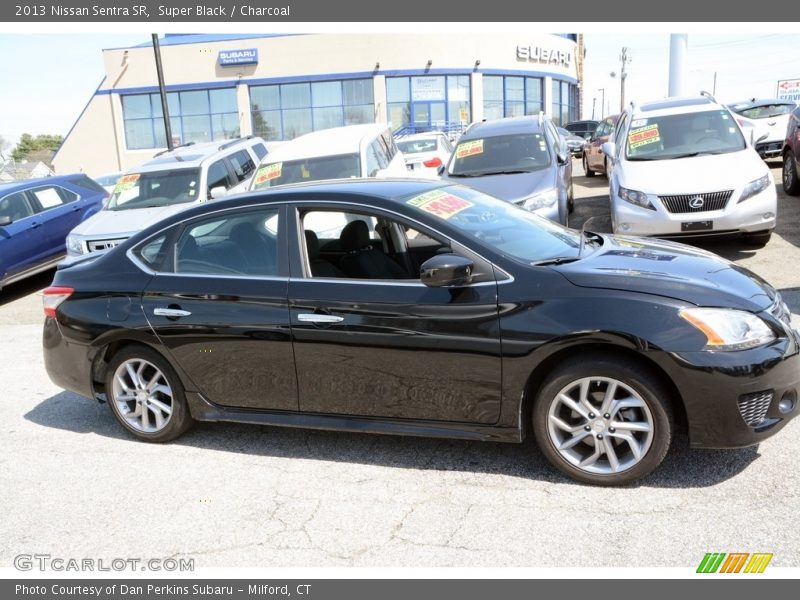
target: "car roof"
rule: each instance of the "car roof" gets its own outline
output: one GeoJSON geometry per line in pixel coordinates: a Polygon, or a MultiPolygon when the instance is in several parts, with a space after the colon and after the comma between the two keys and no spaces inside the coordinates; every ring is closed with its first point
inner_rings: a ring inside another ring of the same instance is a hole
{"type": "Polygon", "coordinates": [[[170,151],[162,152],[138,166],[128,170],[127,173],[144,173],[172,169],[197,168],[202,166],[204,162],[214,160],[222,153],[233,150],[237,147],[244,148],[259,143],[265,143],[259,137],[248,137],[231,140],[222,140],[199,143],[191,143],[177,147],[170,151]]]}
{"type": "Polygon", "coordinates": [[[82,173],[73,173],[64,175],[55,175],[44,177],[6,182],[0,184],[0,192],[5,193],[12,192],[18,190],[23,190],[43,184],[68,183],[70,179],[78,177],[87,177],[82,173]]]}
{"type": "Polygon", "coordinates": [[[727,104],[728,108],[735,111],[742,111],[761,106],[781,105],[796,106],[796,103],[790,100],[785,100],[773,98],[760,99],[754,98],[727,104]]]}
{"type": "Polygon", "coordinates": [[[706,96],[694,96],[690,97],[671,97],[644,103],[633,107],[633,114],[651,117],[655,117],[665,115],[690,113],[723,109],[724,107],[706,96]]]}
{"type": "Polygon", "coordinates": [[[462,136],[459,141],[460,142],[481,138],[500,135],[506,135],[518,133],[536,133],[541,132],[539,121],[539,117],[535,115],[525,115],[527,116],[511,117],[484,121],[473,124],[462,136]]]}
{"type": "Polygon", "coordinates": [[[362,141],[366,138],[376,137],[388,128],[386,124],[360,124],[319,130],[308,133],[289,141],[276,148],[264,158],[264,163],[268,163],[314,157],[329,156],[359,152],[362,141]]]}

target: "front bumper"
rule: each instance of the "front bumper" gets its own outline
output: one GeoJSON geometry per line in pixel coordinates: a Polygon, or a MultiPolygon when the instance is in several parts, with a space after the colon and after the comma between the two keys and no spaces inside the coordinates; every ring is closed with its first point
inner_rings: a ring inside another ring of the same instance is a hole
{"type": "Polygon", "coordinates": [[[767,189],[743,202],[738,203],[738,193],[733,195],[723,210],[682,213],[670,213],[656,195],[647,195],[656,210],[645,209],[627,202],[619,198],[612,198],[612,217],[614,232],[627,235],[652,236],[702,236],[737,233],[751,233],[774,230],[776,223],[777,197],[775,186],[771,184],[767,189]],[[699,223],[711,221],[711,229],[685,231],[684,223],[699,223]]]}
{"type": "Polygon", "coordinates": [[[798,348],[799,335],[792,334],[793,339],[781,339],[766,347],[736,352],[687,352],[670,354],[667,363],[662,365],[676,385],[682,397],[687,416],[690,445],[696,448],[734,448],[754,445],[774,435],[797,415],[800,392],[800,354],[798,348]],[[767,406],[762,418],[753,420],[748,398],[764,399],[770,394],[767,406]],[[794,398],[794,408],[788,413],[781,412],[777,406],[782,398],[794,398]]]}
{"type": "Polygon", "coordinates": [[[775,141],[767,141],[756,144],[755,148],[758,154],[763,158],[772,158],[781,156],[784,140],[780,139],[775,141]]]}

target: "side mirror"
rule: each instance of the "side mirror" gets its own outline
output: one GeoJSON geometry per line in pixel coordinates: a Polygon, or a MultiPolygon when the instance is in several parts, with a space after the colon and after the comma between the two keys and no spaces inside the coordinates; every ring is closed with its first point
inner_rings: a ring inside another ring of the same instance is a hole
{"type": "Polygon", "coordinates": [[[454,254],[441,254],[433,257],[423,263],[420,269],[420,279],[427,287],[461,287],[471,284],[474,264],[470,259],[454,254]]]}
{"type": "Polygon", "coordinates": [[[604,142],[601,147],[602,152],[610,159],[613,161],[616,157],[616,146],[614,142],[604,142]]]}
{"type": "Polygon", "coordinates": [[[440,178],[443,174],[444,175],[446,168],[445,164],[441,165],[437,168],[437,173],[440,178]]]}
{"type": "Polygon", "coordinates": [[[221,198],[227,195],[227,189],[223,186],[216,186],[218,187],[211,188],[209,192],[209,196],[212,200],[221,198]]]}
{"type": "Polygon", "coordinates": [[[3,227],[9,225],[13,222],[12,218],[9,216],[0,216],[0,227],[3,227]]]}

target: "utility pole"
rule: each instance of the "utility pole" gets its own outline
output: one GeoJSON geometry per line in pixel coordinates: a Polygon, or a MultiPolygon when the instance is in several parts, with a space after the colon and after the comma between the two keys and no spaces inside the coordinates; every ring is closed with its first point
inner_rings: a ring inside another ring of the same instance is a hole
{"type": "Polygon", "coordinates": [[[160,97],[161,101],[167,147],[169,151],[173,151],[173,145],[171,127],[166,93],[161,59],[160,46],[157,34],[152,34],[152,42],[154,51],[160,97]]]}
{"type": "Polygon", "coordinates": [[[604,112],[608,109],[606,109],[605,100],[605,88],[599,88],[598,91],[601,92],[600,115],[600,119],[601,119],[608,113],[604,112]]]}
{"type": "Polygon", "coordinates": [[[591,119],[594,120],[595,120],[595,114],[596,102],[597,98],[593,96],[592,101],[592,114],[591,119]]]}
{"type": "Polygon", "coordinates": [[[623,46],[620,58],[621,63],[620,80],[620,113],[625,109],[625,81],[627,76],[626,65],[630,63],[631,59],[628,55],[628,48],[623,46]]]}

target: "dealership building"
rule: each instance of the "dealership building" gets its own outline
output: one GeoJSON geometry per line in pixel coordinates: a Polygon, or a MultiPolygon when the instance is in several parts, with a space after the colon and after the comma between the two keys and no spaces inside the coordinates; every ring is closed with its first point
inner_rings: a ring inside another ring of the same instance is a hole
{"type": "MultiPolygon", "coordinates": [[[[167,35],[159,39],[173,144],[227,139],[254,134],[270,141],[288,140],[310,131],[351,124],[373,122],[386,123],[393,131],[408,132],[433,128],[459,131],[471,122],[545,111],[561,124],[578,118],[580,60],[577,34],[365,34],[248,35],[167,35]]],[[[132,168],[167,147],[153,47],[147,42],[139,46],[103,50],[105,77],[65,138],[52,163],[57,173],[83,171],[93,175],[132,168]]]]}

